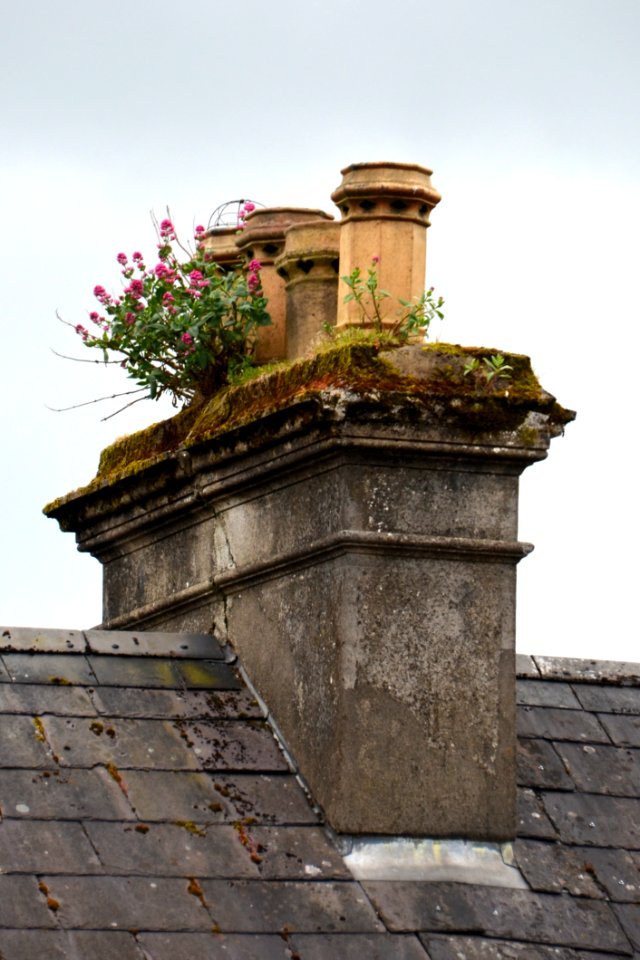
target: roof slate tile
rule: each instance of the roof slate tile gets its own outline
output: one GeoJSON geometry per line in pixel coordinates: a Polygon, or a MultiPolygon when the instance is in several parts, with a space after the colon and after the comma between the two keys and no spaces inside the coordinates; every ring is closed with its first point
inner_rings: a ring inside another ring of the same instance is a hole
{"type": "Polygon", "coordinates": [[[580,685],[574,684],[573,689],[584,710],[616,714],[628,714],[640,716],[640,687],[613,687],[609,685],[590,685],[586,684],[580,685]]]}
{"type": "Polygon", "coordinates": [[[102,872],[102,865],[81,825],[74,822],[5,819],[0,822],[0,870],[4,873],[41,873],[48,872],[78,874],[102,872]]]}
{"type": "Polygon", "coordinates": [[[582,711],[557,708],[524,706],[518,710],[517,721],[518,737],[541,737],[558,740],[598,742],[609,743],[609,737],[599,723],[597,717],[592,714],[586,714],[582,711]]]}
{"type": "MultiPolygon", "coordinates": [[[[262,718],[263,714],[256,700],[245,690],[220,691],[182,690],[172,690],[136,688],[101,687],[92,694],[92,699],[101,714],[116,717],[172,719],[193,718],[210,718],[231,719],[262,718]]],[[[2,694],[5,688],[0,685],[0,705],[2,694]]]]}
{"type": "Polygon", "coordinates": [[[518,836],[545,839],[557,839],[558,834],[547,814],[539,797],[532,789],[520,788],[517,792],[517,830],[518,836]]]}
{"type": "Polygon", "coordinates": [[[604,898],[605,894],[594,879],[594,870],[588,854],[589,848],[573,848],[554,843],[532,841],[517,839],[514,845],[515,861],[532,889],[543,892],[554,893],[568,892],[579,897],[604,898]]]}
{"type": "Polygon", "coordinates": [[[97,711],[86,688],[77,686],[45,686],[41,684],[22,684],[15,686],[10,683],[0,683],[0,714],[29,714],[33,716],[51,714],[63,716],[95,716],[97,711]]]}
{"type": "Polygon", "coordinates": [[[210,933],[143,933],[138,938],[140,945],[145,949],[145,957],[149,960],[216,960],[272,960],[291,960],[291,953],[285,940],[280,935],[246,935],[210,933]]]}
{"type": "Polygon", "coordinates": [[[385,928],[378,919],[374,910],[358,885],[350,882],[316,881],[230,881],[205,879],[201,882],[214,920],[223,932],[269,932],[286,928],[298,932],[334,932],[383,933],[385,928]]]}
{"type": "Polygon", "coordinates": [[[626,934],[636,951],[640,951],[640,911],[636,905],[632,904],[614,904],[613,908],[626,934]]]}
{"type": "Polygon", "coordinates": [[[606,731],[613,743],[620,746],[640,747],[640,716],[617,715],[605,714],[598,714],[598,719],[606,731]]]}
{"type": "Polygon", "coordinates": [[[97,960],[146,960],[136,943],[134,938],[129,932],[91,932],[56,930],[46,931],[24,930],[0,930],[0,954],[10,960],[34,960],[39,957],[48,960],[66,960],[91,957],[97,960]]]}
{"type": "Polygon", "coordinates": [[[158,720],[139,720],[104,718],[69,718],[45,716],[40,721],[48,743],[59,758],[60,765],[82,768],[91,768],[98,764],[115,763],[119,769],[147,769],[186,770],[199,768],[198,759],[181,738],[178,731],[170,722],[158,720]]]}
{"type": "Polygon", "coordinates": [[[519,740],[517,752],[517,774],[518,784],[522,786],[562,790],[573,790],[574,786],[552,744],[545,740],[537,739],[519,740]]]}
{"type": "Polygon", "coordinates": [[[542,798],[544,807],[555,826],[562,841],[571,844],[581,844],[608,847],[617,847],[633,850],[640,849],[640,799],[615,797],[574,793],[558,793],[542,792],[542,798]]]}
{"type": "Polygon", "coordinates": [[[417,935],[342,934],[334,936],[318,934],[303,934],[293,933],[290,938],[289,943],[302,960],[325,960],[330,957],[339,960],[387,960],[391,957],[395,960],[430,960],[417,935]]]}
{"type": "Polygon", "coordinates": [[[511,941],[461,936],[449,936],[422,934],[421,939],[427,946],[431,960],[584,960],[611,960],[612,955],[578,950],[521,943],[511,941]]]}
{"type": "Polygon", "coordinates": [[[585,793],[596,794],[600,793],[620,797],[640,797],[640,751],[596,744],[581,744],[557,743],[556,748],[577,787],[585,793]]]}
{"type": "Polygon", "coordinates": [[[516,683],[516,700],[519,705],[541,706],[571,709],[580,709],[580,704],[569,683],[537,680],[526,680],[518,679],[516,683]]]}
{"type": "Polygon", "coordinates": [[[249,851],[241,843],[237,830],[232,825],[212,824],[198,824],[184,820],[183,822],[142,824],[98,822],[86,823],[86,832],[98,856],[102,872],[109,874],[152,876],[210,876],[213,868],[218,876],[226,878],[260,878],[258,867],[251,859],[249,851]]]}
{"type": "Polygon", "coordinates": [[[35,877],[11,875],[13,876],[0,876],[0,927],[50,928],[56,925],[53,911],[47,907],[46,899],[39,887],[35,877]]]}
{"type": "Polygon", "coordinates": [[[76,929],[105,930],[109,929],[188,930],[210,930],[212,921],[208,911],[196,894],[190,892],[189,878],[94,876],[77,877],[45,876],[43,880],[52,895],[60,904],[55,917],[64,926],[76,929]]]}
{"type": "Polygon", "coordinates": [[[73,684],[92,686],[97,682],[86,657],[81,654],[57,654],[9,653],[3,655],[3,661],[13,683],[44,683],[67,686],[73,684]]]}
{"type": "Polygon", "coordinates": [[[405,882],[377,882],[363,884],[388,927],[394,931],[473,931],[493,937],[556,945],[560,942],[572,947],[593,950],[607,950],[630,954],[629,944],[608,904],[604,902],[518,890],[445,883],[405,882]]]}
{"type": "Polygon", "coordinates": [[[82,819],[133,819],[134,814],[121,789],[105,768],[98,767],[92,770],[39,771],[35,770],[0,770],[0,807],[5,817],[22,817],[37,819],[77,820],[82,819]]]}
{"type": "Polygon", "coordinates": [[[617,849],[584,847],[585,848],[574,848],[576,852],[587,864],[592,870],[595,878],[611,899],[615,901],[640,903],[640,854],[617,849]]]}

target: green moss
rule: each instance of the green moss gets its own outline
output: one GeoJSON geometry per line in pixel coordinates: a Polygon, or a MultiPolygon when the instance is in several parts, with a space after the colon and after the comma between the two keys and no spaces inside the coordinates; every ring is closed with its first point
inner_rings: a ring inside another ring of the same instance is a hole
{"type": "Polygon", "coordinates": [[[478,433],[520,429],[523,446],[536,443],[537,430],[523,425],[531,410],[544,412],[561,425],[574,418],[572,412],[563,410],[541,387],[526,356],[504,353],[511,374],[488,379],[481,373],[465,376],[464,369],[470,359],[490,358],[500,352],[496,349],[436,343],[399,352],[395,361],[394,352],[400,345],[388,335],[355,329],[326,342],[312,357],[272,365],[241,383],[225,387],[207,401],[195,402],[172,418],[115,442],[102,453],[97,477],[88,486],[48,505],[44,512],[54,516],[64,504],[95,489],[109,487],[121,479],[129,478],[173,456],[180,450],[187,452],[206,442],[249,428],[254,441],[274,430],[274,416],[282,411],[323,409],[326,415],[348,395],[349,404],[358,404],[364,415],[418,418],[430,410],[442,423],[478,433]],[[402,354],[413,358],[408,369],[400,362],[402,354]]]}

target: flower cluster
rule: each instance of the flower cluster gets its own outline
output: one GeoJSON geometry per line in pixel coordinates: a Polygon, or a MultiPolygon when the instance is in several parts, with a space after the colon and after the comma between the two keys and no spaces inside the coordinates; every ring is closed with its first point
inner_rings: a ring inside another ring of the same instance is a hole
{"type": "Polygon", "coordinates": [[[188,401],[197,394],[208,395],[226,383],[231,374],[251,365],[251,352],[258,328],[271,323],[261,289],[259,260],[252,260],[248,265],[231,270],[220,268],[206,252],[202,242],[206,232],[202,225],[195,228],[196,251],[188,254],[187,262],[179,262],[173,244],[180,244],[172,221],[164,218],[158,226],[157,263],[148,269],[141,253],[136,250],[129,259],[123,251],[116,256],[123,278],[123,291],[115,297],[98,284],[92,291],[101,308],[88,313],[96,331],[91,332],[80,323],[74,327],[86,346],[101,349],[106,362],[115,353],[129,375],[155,399],[166,392],[176,401],[188,401]]]}

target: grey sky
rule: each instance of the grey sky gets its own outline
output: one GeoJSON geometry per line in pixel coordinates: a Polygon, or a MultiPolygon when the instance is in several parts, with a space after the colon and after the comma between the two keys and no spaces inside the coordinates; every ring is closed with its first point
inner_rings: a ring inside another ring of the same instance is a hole
{"type": "Polygon", "coordinates": [[[640,658],[634,610],[635,562],[630,546],[638,532],[635,466],[623,446],[635,431],[634,359],[638,346],[638,224],[640,202],[640,5],[636,0],[471,0],[375,2],[193,2],[187,7],[145,0],[99,4],[38,1],[4,10],[0,47],[0,196],[2,212],[0,310],[2,333],[3,541],[0,622],[83,627],[99,620],[99,570],[95,560],[75,555],[73,540],[39,515],[42,503],[91,479],[100,449],[118,435],[170,412],[148,403],[104,425],[96,406],[65,414],[51,414],[44,405],[61,406],[129,386],[99,368],[59,361],[48,347],[80,355],[73,334],[55,321],[55,309],[73,323],[84,321],[95,282],[117,288],[116,252],[154,248],[149,210],[162,213],[167,203],[184,236],[225,199],[248,194],[266,203],[318,206],[336,214],[329,196],[347,162],[376,159],[410,160],[430,166],[443,197],[429,234],[429,277],[448,302],[439,338],[529,352],[544,385],[580,414],[563,439],[554,441],[548,462],[533,467],[523,480],[521,537],[537,543],[536,552],[520,565],[520,641],[529,650],[640,658]]]}

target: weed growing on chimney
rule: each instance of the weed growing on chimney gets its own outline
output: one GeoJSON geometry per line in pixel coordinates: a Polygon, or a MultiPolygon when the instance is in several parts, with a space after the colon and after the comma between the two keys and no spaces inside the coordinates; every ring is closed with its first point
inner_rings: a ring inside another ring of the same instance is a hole
{"type": "Polygon", "coordinates": [[[435,298],[433,286],[412,302],[397,297],[398,303],[405,309],[402,314],[392,325],[384,319],[382,307],[384,301],[393,297],[390,293],[380,288],[377,267],[380,257],[374,256],[368,269],[366,278],[362,277],[362,270],[357,266],[350,275],[341,278],[350,291],[344,298],[344,303],[355,302],[360,307],[362,323],[381,333],[384,327],[394,336],[403,342],[412,337],[421,336],[427,340],[430,325],[436,316],[441,320],[445,317],[441,309],[445,302],[442,297],[435,298]]]}

